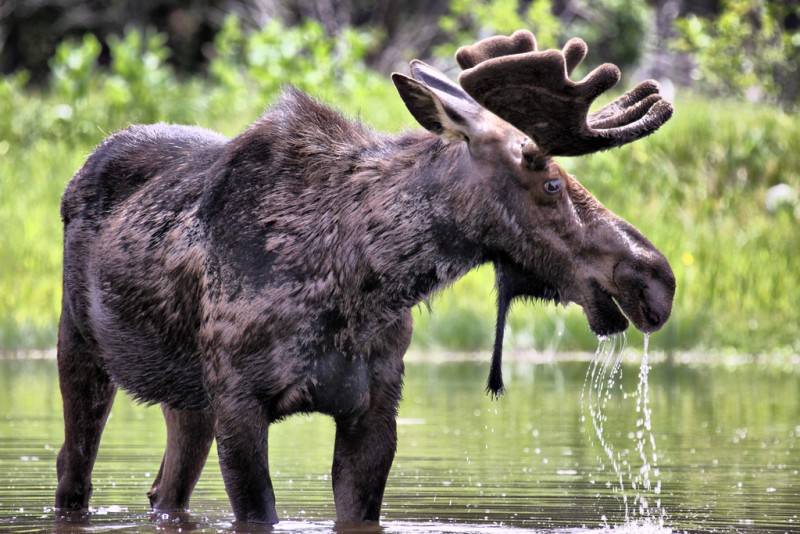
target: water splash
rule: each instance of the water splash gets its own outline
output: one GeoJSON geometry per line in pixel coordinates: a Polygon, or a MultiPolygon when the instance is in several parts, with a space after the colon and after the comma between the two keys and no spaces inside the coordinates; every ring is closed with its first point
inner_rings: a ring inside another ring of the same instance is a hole
{"type": "Polygon", "coordinates": [[[600,459],[599,470],[605,470],[607,461],[613,471],[613,490],[621,495],[623,504],[625,525],[637,525],[651,527],[657,530],[663,529],[667,514],[660,501],[661,484],[655,437],[652,428],[648,383],[649,377],[649,336],[644,336],[644,348],[639,373],[639,380],[635,396],[636,427],[633,433],[635,452],[641,465],[634,471],[631,462],[629,449],[617,449],[606,434],[605,425],[607,418],[606,409],[615,389],[619,389],[622,394],[622,400],[626,400],[631,396],[622,391],[622,362],[627,340],[624,333],[616,336],[600,337],[597,349],[587,371],[581,395],[582,423],[587,421],[587,412],[594,435],[605,457],[600,459]]]}
{"type": "MultiPolygon", "coordinates": [[[[620,454],[606,437],[604,427],[607,417],[605,409],[617,379],[621,377],[621,365],[622,351],[626,344],[626,338],[624,333],[620,336],[600,337],[597,349],[593,359],[587,371],[581,395],[581,404],[584,412],[588,411],[591,424],[598,442],[614,472],[614,476],[619,485],[613,488],[622,495],[626,522],[629,518],[628,497],[625,487],[622,465],[622,459],[620,454]]],[[[601,462],[600,468],[604,469],[605,465],[601,462]]],[[[587,421],[584,414],[581,421],[587,421]]]]}
{"type": "Polygon", "coordinates": [[[642,359],[640,364],[639,379],[636,396],[636,410],[637,414],[635,438],[635,447],[642,465],[632,480],[632,487],[636,492],[635,501],[639,518],[654,519],[663,525],[666,515],[666,510],[662,507],[660,498],[661,488],[660,472],[657,466],[658,457],[655,436],[652,430],[651,415],[649,404],[649,335],[645,333],[642,359]],[[653,497],[655,504],[654,508],[650,509],[649,494],[653,497]],[[651,474],[654,478],[655,484],[651,484],[651,474]]]}

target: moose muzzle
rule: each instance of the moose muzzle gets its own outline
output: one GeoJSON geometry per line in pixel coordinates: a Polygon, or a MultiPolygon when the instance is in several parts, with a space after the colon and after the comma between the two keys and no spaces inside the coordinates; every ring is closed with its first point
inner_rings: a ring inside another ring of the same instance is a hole
{"type": "Polygon", "coordinates": [[[613,276],[613,281],[618,291],[615,297],[623,311],[639,330],[646,333],[650,333],[656,331],[662,327],[670,316],[676,286],[675,277],[666,259],[658,252],[654,250],[646,260],[621,261],[614,267],[613,276]]]}

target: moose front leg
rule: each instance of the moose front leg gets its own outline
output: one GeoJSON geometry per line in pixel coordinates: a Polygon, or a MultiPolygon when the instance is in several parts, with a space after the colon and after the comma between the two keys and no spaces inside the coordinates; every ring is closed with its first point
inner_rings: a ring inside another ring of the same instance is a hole
{"type": "Polygon", "coordinates": [[[340,522],[351,523],[379,520],[385,486],[395,453],[397,441],[396,418],[402,383],[402,360],[398,359],[377,367],[370,393],[370,406],[364,414],[358,417],[338,418],[332,472],[332,479],[337,518],[340,522]]]}
{"type": "Polygon", "coordinates": [[[338,522],[355,523],[367,521],[378,521],[385,487],[396,449],[396,422],[393,414],[376,414],[367,415],[357,422],[337,421],[337,426],[332,474],[333,489],[338,522]]]}
{"type": "Polygon", "coordinates": [[[274,524],[278,522],[274,494],[268,467],[267,435],[269,422],[263,406],[254,401],[244,401],[233,395],[215,398],[216,436],[218,453],[223,479],[236,519],[242,521],[274,524]]]}

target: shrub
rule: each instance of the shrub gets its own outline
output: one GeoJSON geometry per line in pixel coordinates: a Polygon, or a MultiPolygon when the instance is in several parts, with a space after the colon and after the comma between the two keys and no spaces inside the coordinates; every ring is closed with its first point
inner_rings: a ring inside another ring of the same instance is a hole
{"type": "Polygon", "coordinates": [[[697,65],[694,76],[705,90],[715,94],[778,102],[793,108],[800,102],[800,3],[765,0],[725,0],[721,14],[715,19],[708,19],[690,15],[678,21],[679,38],[675,42],[676,49],[693,54],[697,65]]]}

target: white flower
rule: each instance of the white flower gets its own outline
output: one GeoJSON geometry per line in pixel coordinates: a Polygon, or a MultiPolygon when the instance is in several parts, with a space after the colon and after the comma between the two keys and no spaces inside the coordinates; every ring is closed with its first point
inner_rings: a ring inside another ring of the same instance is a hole
{"type": "Polygon", "coordinates": [[[798,203],[798,192],[788,184],[782,183],[771,187],[767,190],[765,198],[765,208],[771,213],[773,213],[785,205],[792,206],[798,203]]]}

